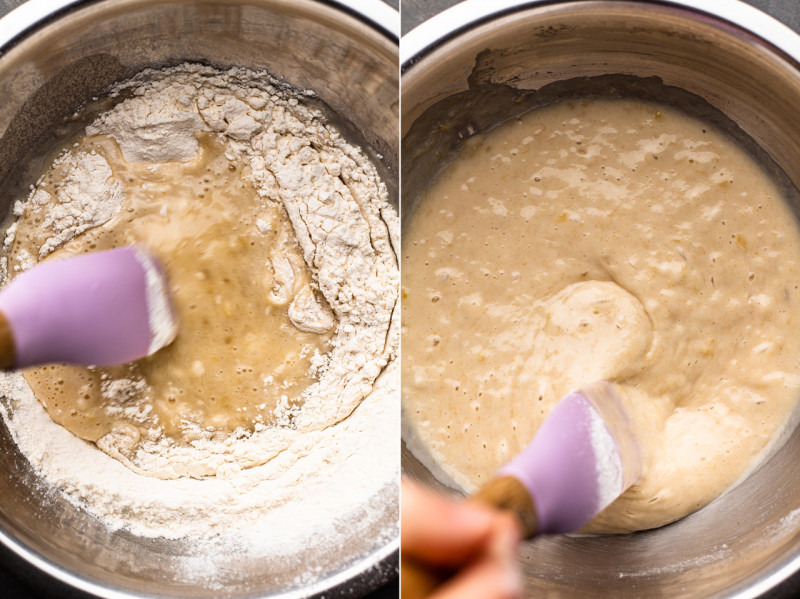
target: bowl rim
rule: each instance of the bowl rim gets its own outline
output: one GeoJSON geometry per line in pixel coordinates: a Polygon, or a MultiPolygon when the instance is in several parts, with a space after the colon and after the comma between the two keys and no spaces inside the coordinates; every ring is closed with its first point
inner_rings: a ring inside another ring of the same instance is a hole
{"type": "MultiPolygon", "coordinates": [[[[56,564],[38,553],[20,541],[12,537],[4,530],[0,530],[0,543],[17,557],[25,561],[28,565],[33,567],[55,579],[58,583],[67,585],[81,592],[105,599],[163,599],[169,596],[143,593],[111,587],[76,574],[71,571],[56,564]]],[[[269,595],[255,594],[242,595],[240,599],[296,599],[325,596],[332,592],[334,597],[339,595],[335,591],[340,588],[349,588],[370,576],[373,569],[380,570],[381,566],[389,563],[399,552],[399,537],[381,547],[372,554],[377,558],[374,564],[364,567],[363,563],[355,563],[342,570],[305,587],[293,589],[269,595]]],[[[392,577],[375,576],[375,580],[380,580],[380,584],[387,584],[392,577]]],[[[362,588],[368,592],[375,590],[366,581],[362,588]]]]}
{"type": "MultiPolygon", "coordinates": [[[[59,18],[65,13],[79,10],[89,5],[101,3],[108,0],[26,0],[0,19],[0,59],[14,46],[48,23],[59,18]]],[[[311,2],[330,6],[354,17],[371,27],[395,43],[399,43],[399,11],[382,0],[306,0],[311,2]]],[[[152,0],[154,4],[159,2],[152,0]]]]}
{"type": "MultiPolygon", "coordinates": [[[[597,0],[499,0],[489,3],[478,0],[467,0],[454,5],[430,18],[402,36],[400,47],[401,75],[405,75],[417,63],[448,42],[485,23],[529,9],[566,6],[572,4],[590,4],[594,6],[602,3],[597,0]]],[[[723,4],[717,0],[603,0],[608,4],[649,4],[655,7],[669,7],[683,9],[707,18],[716,23],[732,26],[758,38],[778,52],[788,56],[796,63],[800,63],[800,35],[786,25],[755,7],[740,0],[726,0],[723,4]]]]}

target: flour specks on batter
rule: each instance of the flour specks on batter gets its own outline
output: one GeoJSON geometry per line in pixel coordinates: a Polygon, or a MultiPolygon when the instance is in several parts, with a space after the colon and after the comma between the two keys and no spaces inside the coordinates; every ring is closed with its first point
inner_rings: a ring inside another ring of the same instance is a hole
{"type": "Polygon", "coordinates": [[[12,399],[9,424],[20,446],[46,478],[107,521],[142,534],[172,536],[240,524],[290,501],[310,501],[308,485],[323,487],[334,470],[346,481],[360,469],[366,476],[319,513],[341,513],[360,505],[397,474],[397,449],[388,445],[399,383],[395,361],[400,340],[396,313],[400,272],[394,250],[398,220],[375,168],[359,149],[347,142],[301,94],[265,74],[236,68],[223,72],[195,64],[158,71],[146,71],[113,90],[117,101],[68,146],[36,184],[26,202],[17,202],[5,242],[8,276],[41,261],[136,242],[158,257],[165,267],[179,323],[179,333],[172,345],[137,363],[108,369],[49,366],[3,377],[2,385],[12,399]],[[70,431],[57,430],[33,396],[45,406],[50,417],[70,431]],[[185,508],[178,523],[172,521],[182,497],[185,508]]]}

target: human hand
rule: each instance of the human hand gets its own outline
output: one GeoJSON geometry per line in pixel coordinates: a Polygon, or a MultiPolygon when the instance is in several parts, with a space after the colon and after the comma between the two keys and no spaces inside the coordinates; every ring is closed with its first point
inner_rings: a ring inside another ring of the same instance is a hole
{"type": "Polygon", "coordinates": [[[420,599],[427,596],[431,599],[516,599],[522,596],[520,577],[516,563],[516,549],[521,537],[518,522],[509,514],[465,501],[454,501],[404,479],[401,484],[401,591],[403,599],[420,599]],[[434,580],[444,580],[428,594],[427,584],[413,584],[420,581],[413,574],[426,571],[439,574],[434,580]]]}

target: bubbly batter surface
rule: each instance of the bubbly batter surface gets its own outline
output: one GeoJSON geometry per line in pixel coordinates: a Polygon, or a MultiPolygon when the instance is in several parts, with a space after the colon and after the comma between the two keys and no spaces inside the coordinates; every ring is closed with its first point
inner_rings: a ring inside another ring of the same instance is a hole
{"type": "Polygon", "coordinates": [[[631,405],[643,442],[647,466],[643,478],[588,526],[592,532],[623,532],[660,526],[707,505],[748,470],[789,418],[797,402],[800,379],[800,338],[793,333],[800,324],[798,293],[800,238],[794,218],[776,186],[750,157],[720,133],[671,109],[632,100],[588,100],[566,102],[536,110],[487,134],[468,139],[461,154],[430,188],[403,236],[403,404],[409,442],[414,452],[453,484],[472,491],[529,443],[543,419],[560,399],[572,389],[602,378],[619,384],[631,405]]]}

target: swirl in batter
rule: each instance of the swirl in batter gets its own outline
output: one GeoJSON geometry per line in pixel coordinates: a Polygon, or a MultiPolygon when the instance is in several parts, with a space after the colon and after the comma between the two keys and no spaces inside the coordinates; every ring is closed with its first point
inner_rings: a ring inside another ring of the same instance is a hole
{"type": "Polygon", "coordinates": [[[642,479],[587,526],[589,532],[619,533],[660,526],[697,510],[725,491],[755,464],[788,421],[796,405],[800,383],[800,339],[792,333],[800,322],[798,295],[800,239],[796,222],[775,184],[747,154],[719,132],[672,109],[635,101],[586,99],[538,109],[487,134],[470,138],[461,154],[431,186],[403,237],[403,400],[406,437],[414,452],[443,479],[470,492],[526,446],[557,401],[572,389],[602,378],[619,384],[631,405],[644,445],[647,466],[642,479]]]}

